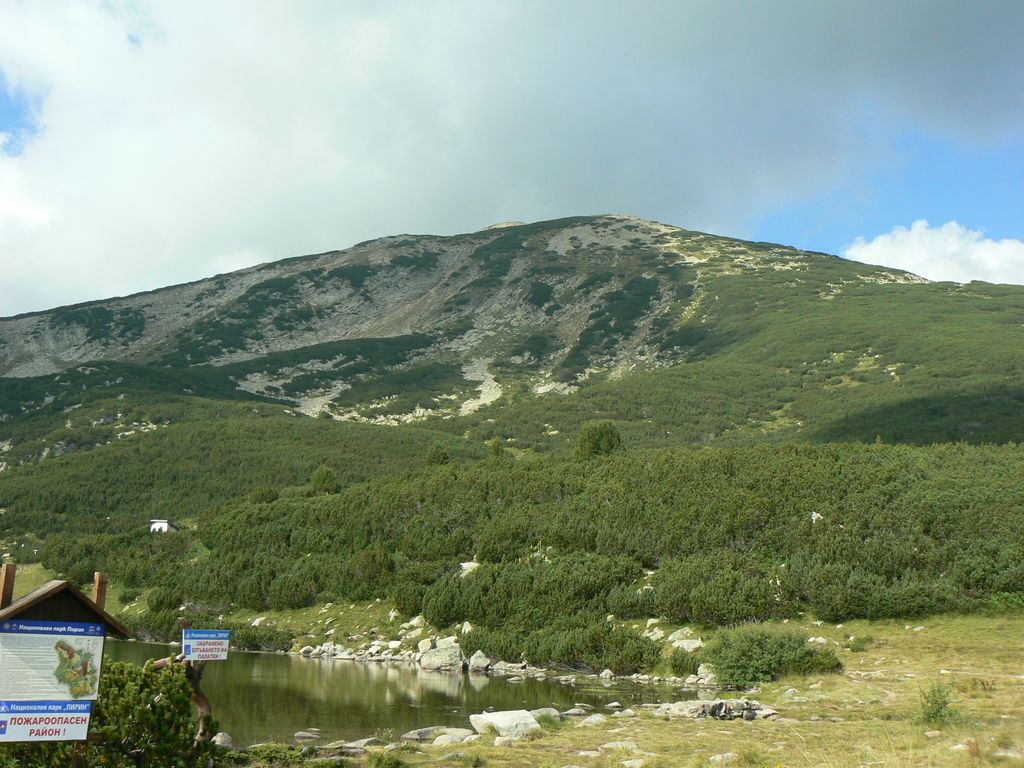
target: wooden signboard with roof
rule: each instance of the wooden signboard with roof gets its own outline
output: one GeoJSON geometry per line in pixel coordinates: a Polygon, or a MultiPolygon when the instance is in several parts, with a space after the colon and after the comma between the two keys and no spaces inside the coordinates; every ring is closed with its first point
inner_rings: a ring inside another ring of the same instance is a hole
{"type": "Polygon", "coordinates": [[[104,640],[108,636],[123,638],[130,636],[127,628],[104,610],[107,574],[96,573],[92,600],[69,581],[54,580],[17,600],[12,601],[15,570],[14,564],[4,564],[0,577],[0,742],[87,741],[93,703],[97,698],[102,665],[104,640]]]}

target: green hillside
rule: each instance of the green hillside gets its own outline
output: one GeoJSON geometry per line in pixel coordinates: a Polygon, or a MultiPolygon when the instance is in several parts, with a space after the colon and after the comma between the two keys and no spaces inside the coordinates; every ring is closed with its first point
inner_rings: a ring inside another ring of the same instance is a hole
{"type": "Polygon", "coordinates": [[[196,530],[174,535],[49,535],[42,547],[42,563],[60,572],[85,575],[102,568],[127,588],[150,589],[146,626],[172,626],[177,605],[235,606],[256,611],[381,598],[393,601],[406,616],[422,612],[438,628],[470,621],[476,628],[463,642],[498,656],[561,663],[590,659],[588,665],[630,671],[654,664],[660,656],[640,638],[625,631],[606,635],[606,613],[625,619],[664,616],[673,622],[712,625],[797,616],[803,610],[828,621],[1023,607],[1024,598],[1024,493],[1018,481],[1024,466],[1024,455],[1018,447],[839,445],[620,451],[611,457],[518,460],[502,454],[478,462],[437,465],[408,476],[377,479],[334,494],[318,488],[285,488],[235,499],[202,516],[196,530]],[[476,559],[480,566],[462,577],[459,563],[476,559]]]}
{"type": "Polygon", "coordinates": [[[228,609],[288,609],[323,600],[383,598],[441,625],[467,620],[481,628],[474,641],[496,654],[594,658],[592,650],[556,648],[545,627],[586,644],[621,643],[623,655],[647,653],[631,639],[609,639],[596,630],[605,615],[667,615],[681,622],[730,623],[810,610],[824,617],[873,617],[1021,603],[1020,437],[1024,431],[1024,287],[926,282],[905,273],[764,243],[748,243],[624,217],[569,218],[448,237],[400,236],[148,293],[0,321],[0,539],[18,557],[82,579],[101,566],[130,590],[154,595],[149,622],[167,622],[161,611],[185,602],[228,609]],[[622,455],[582,462],[571,451],[584,422],[607,419],[623,437],[622,455]],[[149,517],[171,517],[189,528],[159,543],[145,532],[149,517]],[[483,563],[471,581],[455,578],[457,564],[476,557],[483,563]]]}

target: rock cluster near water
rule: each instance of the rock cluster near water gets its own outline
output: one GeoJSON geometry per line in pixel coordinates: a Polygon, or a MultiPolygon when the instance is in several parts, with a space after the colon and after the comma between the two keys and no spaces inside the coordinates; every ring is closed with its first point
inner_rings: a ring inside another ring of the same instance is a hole
{"type": "MultiPolygon", "coordinates": [[[[317,746],[308,743],[319,739],[319,729],[311,727],[294,735],[300,746],[305,742],[301,752],[307,764],[343,764],[345,759],[366,755],[369,747],[380,746],[386,751],[409,745],[424,748],[450,747],[492,738],[494,747],[511,746],[520,741],[540,737],[544,720],[574,720],[577,728],[591,729],[598,735],[614,722],[613,718],[635,718],[637,714],[617,701],[603,705],[612,715],[594,712],[591,705],[580,703],[562,712],[552,706],[529,710],[510,710],[480,713],[469,716],[471,729],[440,725],[414,729],[403,734],[397,742],[387,744],[373,737],[354,741],[340,741],[317,746]]],[[[676,718],[732,720],[762,720],[776,718],[777,712],[753,700],[741,699],[706,699],[659,704],[641,705],[654,716],[669,719],[676,718]]],[[[596,748],[577,752],[581,756],[599,758],[615,755],[630,758],[619,762],[626,768],[641,768],[653,753],[643,751],[633,740],[618,740],[605,743],[596,748]]],[[[231,740],[227,733],[219,733],[215,740],[219,747],[230,748],[231,740]]],[[[710,757],[711,762],[734,762],[731,752],[710,757]]],[[[456,752],[450,753],[438,752],[443,761],[455,760],[466,753],[456,752]]]]}
{"type": "MultiPolygon", "coordinates": [[[[467,659],[459,644],[459,636],[472,632],[473,626],[465,621],[458,629],[459,634],[445,637],[421,636],[427,627],[424,616],[420,615],[400,625],[400,641],[377,636],[375,628],[368,631],[373,640],[367,640],[361,635],[350,636],[349,640],[364,640],[359,647],[347,647],[339,643],[327,642],[317,646],[307,645],[296,651],[304,657],[368,662],[400,662],[417,664],[425,671],[460,673],[468,670],[471,674],[501,676],[513,684],[529,679],[552,679],[563,685],[576,685],[579,674],[561,674],[523,662],[494,661],[479,649],[467,659]],[[418,638],[415,649],[403,645],[418,638]]],[[[713,669],[708,664],[701,664],[696,673],[685,678],[634,673],[624,678],[640,684],[666,684],[693,688],[705,695],[719,685],[713,669]]],[[[670,644],[676,653],[692,653],[703,647],[703,640],[686,627],[674,631],[666,637],[658,619],[650,619],[643,633],[647,637],[670,644]]],[[[606,686],[619,677],[606,668],[597,676],[606,686]]]]}
{"type": "Polygon", "coordinates": [[[706,700],[699,699],[672,703],[642,705],[644,709],[658,716],[669,718],[676,718],[733,720],[738,719],[748,720],[773,719],[779,715],[776,711],[754,700],[742,699],[712,699],[706,700]]]}

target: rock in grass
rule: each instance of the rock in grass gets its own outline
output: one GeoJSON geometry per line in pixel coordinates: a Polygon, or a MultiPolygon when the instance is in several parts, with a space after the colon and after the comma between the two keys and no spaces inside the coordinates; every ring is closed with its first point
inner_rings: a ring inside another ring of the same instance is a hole
{"type": "Polygon", "coordinates": [[[541,726],[530,712],[523,710],[511,710],[477,714],[469,716],[471,724],[478,733],[485,734],[493,731],[503,737],[522,738],[541,730],[541,726]]]}
{"type": "Polygon", "coordinates": [[[607,721],[607,717],[602,714],[593,714],[577,723],[577,727],[589,727],[603,724],[607,721]]]}
{"type": "Polygon", "coordinates": [[[432,742],[432,746],[436,747],[441,746],[449,746],[461,743],[465,737],[459,735],[446,733],[440,735],[432,742]]]}
{"type": "Polygon", "coordinates": [[[470,738],[479,736],[472,730],[463,728],[445,727],[436,737],[432,742],[432,746],[449,746],[462,743],[470,738]]]}
{"type": "Polygon", "coordinates": [[[431,742],[438,736],[444,733],[448,729],[444,726],[433,726],[413,730],[401,735],[401,741],[422,743],[431,742]]]}
{"type": "Polygon", "coordinates": [[[371,746],[380,746],[384,744],[380,739],[373,737],[366,738],[350,742],[345,742],[342,746],[353,748],[365,748],[371,746]]]}
{"type": "Polygon", "coordinates": [[[623,741],[616,741],[607,743],[602,745],[598,748],[600,752],[617,751],[626,751],[634,753],[638,753],[641,751],[636,742],[629,740],[625,740],[623,741]]]}

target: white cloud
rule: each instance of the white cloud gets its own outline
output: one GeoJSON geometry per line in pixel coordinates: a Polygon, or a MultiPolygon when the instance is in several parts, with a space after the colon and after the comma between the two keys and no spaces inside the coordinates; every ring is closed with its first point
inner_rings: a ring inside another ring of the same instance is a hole
{"type": "Polygon", "coordinates": [[[117,0],[0,3],[0,69],[7,84],[38,102],[37,128],[17,157],[0,153],[0,316],[205,277],[222,268],[343,247],[372,237],[405,232],[453,233],[509,219],[530,220],[585,213],[622,212],[739,236],[751,218],[886,163],[894,135],[912,123],[964,140],[985,142],[1013,135],[1024,122],[1024,100],[1017,99],[1020,55],[1016,31],[1024,24],[1024,3],[983,11],[952,0],[871,1],[850,5],[793,2],[792,8],[725,0],[651,0],[638,6],[597,0],[479,2],[469,0],[279,3],[117,0]],[[865,133],[857,120],[868,101],[877,130],[865,133]]]}
{"type": "Polygon", "coordinates": [[[973,280],[1024,284],[1024,242],[1014,239],[993,240],[985,237],[983,232],[968,229],[953,220],[935,228],[924,219],[913,222],[910,228],[899,226],[870,240],[860,237],[842,250],[842,256],[855,261],[902,269],[932,280],[940,281],[969,282],[973,280]]]}

